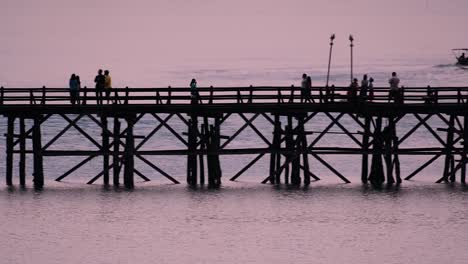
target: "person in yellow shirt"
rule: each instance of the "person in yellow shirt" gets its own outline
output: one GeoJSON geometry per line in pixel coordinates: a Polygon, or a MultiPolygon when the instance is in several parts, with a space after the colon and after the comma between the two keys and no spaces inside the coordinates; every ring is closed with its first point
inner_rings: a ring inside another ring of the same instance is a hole
{"type": "Polygon", "coordinates": [[[109,74],[109,70],[105,70],[104,74],[105,80],[104,84],[104,88],[106,92],[107,101],[108,105],[110,101],[110,97],[112,86],[112,80],[110,75],[109,74]]]}

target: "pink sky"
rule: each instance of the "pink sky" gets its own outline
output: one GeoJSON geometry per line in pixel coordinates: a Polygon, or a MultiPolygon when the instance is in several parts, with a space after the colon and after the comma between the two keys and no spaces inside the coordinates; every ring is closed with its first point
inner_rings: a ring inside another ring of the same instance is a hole
{"type": "Polygon", "coordinates": [[[0,33],[2,37],[0,68],[0,80],[5,73],[12,74],[23,71],[34,76],[40,67],[41,75],[48,78],[58,71],[72,72],[71,62],[75,64],[74,68],[95,70],[96,65],[114,67],[121,63],[132,69],[142,64],[152,63],[160,67],[167,65],[173,67],[189,61],[201,62],[216,59],[243,58],[304,58],[321,63],[326,60],[328,49],[328,38],[331,33],[337,34],[335,59],[348,57],[348,43],[347,38],[350,33],[355,34],[357,59],[377,59],[407,56],[430,56],[434,54],[448,54],[452,47],[468,47],[468,37],[466,25],[466,13],[468,9],[468,0],[395,0],[391,1],[375,0],[290,0],[286,1],[250,0],[227,1],[223,0],[187,1],[179,0],[136,0],[132,1],[112,0],[83,0],[79,1],[61,0],[1,0],[0,19],[0,33]]]}

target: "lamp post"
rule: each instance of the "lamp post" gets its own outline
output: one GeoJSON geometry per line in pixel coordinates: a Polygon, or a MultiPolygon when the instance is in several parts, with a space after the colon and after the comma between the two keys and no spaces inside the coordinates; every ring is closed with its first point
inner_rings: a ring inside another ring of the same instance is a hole
{"type": "Polygon", "coordinates": [[[333,42],[335,38],[335,34],[332,34],[330,38],[330,48],[329,53],[328,70],[327,74],[326,87],[330,86],[329,85],[330,68],[331,66],[332,50],[334,42],[333,44],[333,42]]]}
{"type": "Polygon", "coordinates": [[[350,44],[351,60],[351,65],[350,72],[351,84],[353,81],[353,49],[354,45],[353,43],[354,39],[352,35],[349,36],[350,44]]]}

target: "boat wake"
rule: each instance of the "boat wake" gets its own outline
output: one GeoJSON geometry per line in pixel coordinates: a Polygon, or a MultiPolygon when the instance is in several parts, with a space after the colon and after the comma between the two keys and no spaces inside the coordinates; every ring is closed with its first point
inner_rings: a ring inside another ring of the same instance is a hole
{"type": "Polygon", "coordinates": [[[457,67],[457,64],[437,64],[439,65],[434,65],[435,68],[444,68],[457,67]]]}

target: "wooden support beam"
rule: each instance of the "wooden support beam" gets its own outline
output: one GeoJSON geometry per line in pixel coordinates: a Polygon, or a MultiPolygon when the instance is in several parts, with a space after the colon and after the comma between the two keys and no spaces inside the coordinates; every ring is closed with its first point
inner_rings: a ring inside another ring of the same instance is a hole
{"type": "Polygon", "coordinates": [[[200,147],[200,152],[198,156],[199,161],[200,173],[200,184],[203,185],[205,184],[205,171],[204,160],[204,156],[203,152],[208,148],[208,140],[209,142],[208,135],[208,119],[209,118],[205,117],[204,122],[201,126],[200,130],[201,130],[199,143],[200,147]]]}
{"type": "Polygon", "coordinates": [[[25,119],[24,117],[20,117],[20,142],[19,146],[20,150],[19,173],[20,182],[20,186],[24,187],[26,184],[26,138],[25,119]]]}
{"type": "MultiPolygon", "coordinates": [[[[423,122],[419,121],[417,124],[413,125],[413,127],[404,135],[400,138],[398,144],[400,144],[402,143],[410,136],[422,125],[423,125],[423,122]]],[[[432,115],[427,115],[421,120],[425,122],[428,120],[429,120],[432,115]]]]}
{"type": "Polygon", "coordinates": [[[275,115],[274,120],[274,127],[272,145],[271,144],[270,162],[269,177],[270,183],[274,184],[276,182],[280,182],[280,175],[279,175],[275,178],[277,166],[276,162],[279,154],[276,152],[278,151],[280,147],[280,143],[281,135],[280,136],[281,128],[281,124],[280,120],[279,115],[275,115]]]}
{"type": "Polygon", "coordinates": [[[369,179],[372,185],[376,186],[380,186],[385,180],[384,175],[384,171],[382,161],[382,153],[384,146],[384,140],[382,130],[382,116],[377,116],[376,122],[373,135],[374,140],[373,147],[373,152],[372,158],[371,169],[369,179]]]}
{"type": "Polygon", "coordinates": [[[248,122],[250,121],[245,117],[245,115],[241,113],[239,113],[239,115],[251,128],[268,146],[271,146],[271,142],[254,126],[252,122],[248,122]]]}
{"type": "Polygon", "coordinates": [[[135,143],[133,135],[133,128],[135,120],[135,116],[126,116],[127,127],[126,140],[125,146],[124,163],[125,164],[124,171],[124,186],[127,188],[134,188],[134,161],[135,147],[135,143]]]}
{"type": "Polygon", "coordinates": [[[77,130],[90,141],[94,144],[97,148],[102,149],[102,146],[92,137],[85,131],[79,126],[76,124],[74,124],[72,120],[64,114],[60,114],[61,117],[63,118],[73,126],[77,130]]]}
{"type": "Polygon", "coordinates": [[[33,177],[34,175],[34,180],[33,180],[35,188],[42,188],[44,184],[43,160],[42,152],[41,131],[40,116],[39,116],[34,119],[33,131],[33,135],[32,133],[33,138],[32,142],[34,155],[33,160],[34,158],[34,170],[33,177]]]}
{"type": "Polygon", "coordinates": [[[464,141],[463,147],[463,151],[461,157],[461,183],[466,183],[466,167],[468,159],[467,160],[468,148],[468,116],[465,115],[463,118],[463,143],[464,141]]]}
{"type": "Polygon", "coordinates": [[[96,155],[91,155],[79,163],[63,174],[59,177],[54,180],[59,182],[63,179],[68,176],[75,171],[80,168],[94,158],[98,156],[96,155]]]}
{"type": "MultiPolygon", "coordinates": [[[[306,133],[305,132],[305,122],[304,117],[300,117],[298,120],[298,125],[300,133],[298,136],[299,138],[299,142],[300,146],[299,147],[300,155],[302,155],[303,162],[303,166],[304,184],[306,186],[310,185],[310,176],[311,176],[309,172],[310,171],[309,166],[308,154],[306,151],[308,146],[306,133]]],[[[298,164],[299,166],[300,168],[300,164],[298,164]]]]}
{"type": "Polygon", "coordinates": [[[416,175],[424,169],[431,164],[441,156],[442,156],[443,153],[439,153],[434,156],[433,157],[418,168],[406,177],[405,180],[410,180],[416,175]]]}
{"type": "MultiPolygon", "coordinates": [[[[316,138],[312,141],[308,148],[311,149],[319,142],[322,137],[326,135],[329,130],[334,126],[335,126],[335,122],[331,122],[316,138]]],[[[336,122],[338,122],[344,115],[344,113],[341,113],[335,118],[336,122]]]]}
{"type": "Polygon", "coordinates": [[[113,158],[113,185],[115,186],[119,186],[120,184],[120,168],[119,164],[120,156],[119,158],[120,146],[120,139],[119,135],[120,135],[121,122],[120,122],[118,117],[114,117],[113,132],[113,154],[112,152],[113,158]]]}
{"type": "Polygon", "coordinates": [[[309,171],[311,170],[307,171],[303,165],[300,165],[300,169],[302,169],[304,173],[306,173],[310,175],[308,176],[314,178],[315,181],[319,181],[321,179],[318,176],[311,172],[309,171]]]}
{"type": "MultiPolygon", "coordinates": [[[[196,150],[198,133],[197,132],[198,121],[196,116],[191,116],[193,117],[189,120],[188,133],[188,152],[192,153],[196,150]]],[[[197,156],[196,154],[190,154],[188,155],[187,156],[187,182],[188,184],[193,186],[197,184],[197,156]]]]}
{"type": "Polygon", "coordinates": [[[447,147],[447,145],[434,130],[431,126],[428,125],[426,121],[423,120],[420,116],[420,115],[415,113],[414,115],[426,128],[434,137],[435,138],[439,141],[439,143],[445,147],[447,147]]]}
{"type": "Polygon", "coordinates": [[[161,174],[165,177],[167,178],[175,184],[177,184],[181,183],[172,177],[167,173],[145,158],[141,155],[140,154],[136,154],[136,157],[145,163],[153,169],[160,173],[161,174]]]}
{"type": "Polygon", "coordinates": [[[370,130],[371,118],[370,116],[365,116],[364,127],[364,132],[362,136],[362,148],[364,152],[362,155],[361,177],[361,179],[362,183],[366,184],[368,181],[368,157],[369,143],[369,139],[371,132],[370,130]]]}
{"type": "Polygon", "coordinates": [[[170,126],[166,123],[168,122],[162,119],[156,114],[152,113],[151,115],[155,118],[167,129],[180,141],[186,146],[188,146],[188,142],[178,133],[170,126]]]}
{"type": "MultiPolygon", "coordinates": [[[[162,122],[160,122],[144,139],[136,146],[136,150],[138,150],[142,148],[145,143],[149,140],[164,126],[162,122]]],[[[171,119],[174,114],[169,114],[165,119],[164,117],[163,121],[166,122],[171,119]]]]}
{"type": "MultiPolygon", "coordinates": [[[[46,121],[52,116],[52,114],[48,114],[44,116],[40,119],[40,123],[41,125],[46,121]]],[[[33,131],[33,127],[30,128],[30,129],[25,132],[25,137],[27,138],[31,138],[32,140],[32,136],[31,135],[33,131]]],[[[14,142],[14,146],[15,146],[20,143],[20,137],[18,137],[18,139],[14,142]]]]}
{"type": "Polygon", "coordinates": [[[109,168],[110,170],[109,164],[110,148],[109,143],[109,139],[110,135],[108,131],[108,123],[107,116],[104,114],[101,115],[102,133],[102,143],[103,163],[103,172],[104,170],[103,179],[103,184],[105,185],[109,185],[109,168]]]}
{"type": "Polygon", "coordinates": [[[350,183],[350,181],[344,176],[339,172],[332,166],[324,160],[318,155],[314,153],[312,153],[312,157],[313,156],[321,163],[346,183],[350,183]]]}
{"type": "Polygon", "coordinates": [[[258,155],[244,167],[231,178],[230,181],[234,181],[243,174],[251,167],[259,161],[266,153],[262,153],[258,155]]]}
{"type": "Polygon", "coordinates": [[[69,130],[74,125],[84,116],[81,114],[74,119],[63,129],[53,138],[47,143],[44,145],[43,150],[46,150],[69,130]]]}
{"type": "Polygon", "coordinates": [[[14,148],[13,143],[14,137],[13,139],[15,121],[15,117],[12,116],[8,116],[7,119],[8,119],[7,123],[6,146],[6,183],[9,187],[13,185],[13,150],[14,148]]]}
{"type": "Polygon", "coordinates": [[[326,112],[324,113],[329,117],[331,121],[337,125],[343,132],[355,142],[358,146],[362,147],[362,145],[360,141],[351,133],[339,122],[338,122],[336,118],[333,117],[330,113],[326,112]]]}
{"type": "Polygon", "coordinates": [[[246,121],[246,123],[242,126],[227,140],[221,145],[221,149],[223,149],[234,139],[246,128],[248,127],[250,123],[254,121],[259,115],[258,113],[256,114],[255,114],[250,118],[246,121]]]}

